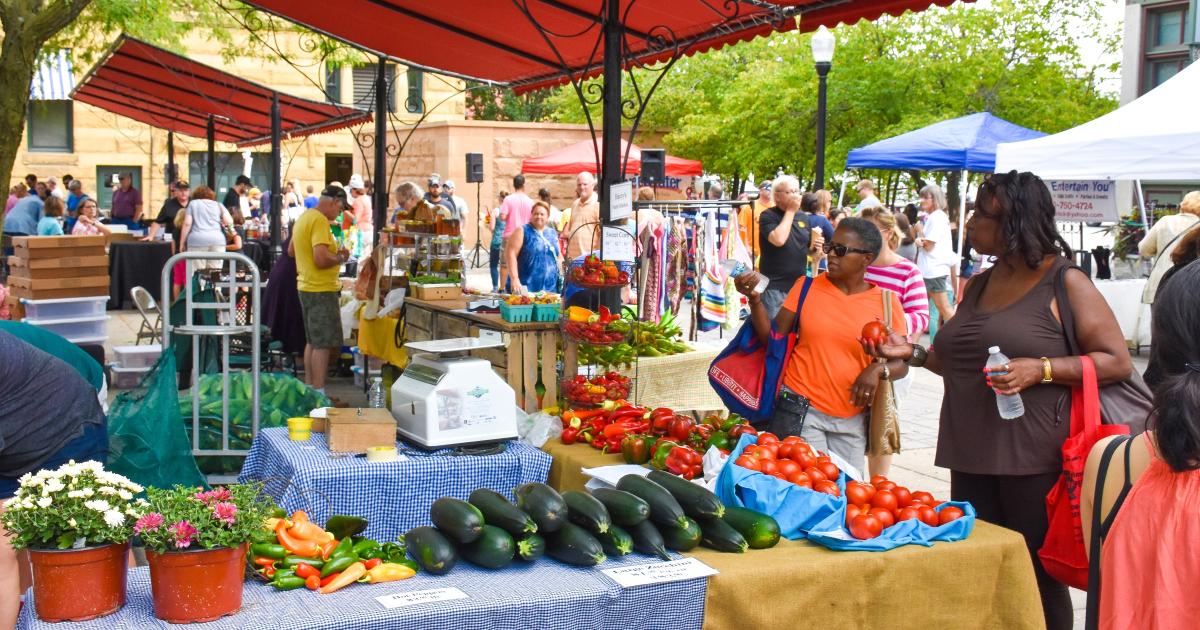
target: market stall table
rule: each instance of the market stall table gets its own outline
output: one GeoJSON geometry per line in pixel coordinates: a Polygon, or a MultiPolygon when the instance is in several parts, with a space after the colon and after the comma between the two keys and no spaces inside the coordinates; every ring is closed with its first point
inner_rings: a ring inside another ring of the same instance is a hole
{"type": "MultiPolygon", "coordinates": [[[[742,554],[721,553],[702,548],[687,553],[721,572],[708,585],[704,627],[708,629],[776,627],[782,622],[803,621],[805,626],[826,629],[891,628],[1043,628],[1044,622],[1033,569],[1023,538],[1015,532],[978,520],[968,540],[939,543],[930,548],[911,545],[884,552],[836,552],[806,541],[783,540],[771,550],[752,550],[742,554]]],[[[565,445],[553,440],[542,448],[555,457],[548,483],[560,490],[581,489],[588,479],[578,469],[620,464],[621,459],[583,445],[565,445]]]]}
{"type": "MultiPolygon", "coordinates": [[[[319,595],[307,590],[279,591],[265,584],[248,582],[243,586],[243,606],[239,613],[201,626],[207,628],[288,628],[293,630],[470,628],[609,629],[616,630],[669,628],[683,630],[702,626],[705,578],[623,589],[602,573],[601,569],[654,561],[647,556],[631,555],[591,568],[571,567],[546,558],[529,564],[519,562],[497,571],[481,569],[462,561],[449,574],[437,577],[423,572],[408,580],[375,585],[353,584],[331,595],[319,595]],[[393,594],[451,587],[459,589],[467,598],[386,608],[376,598],[393,594]]],[[[86,629],[179,627],[154,618],[148,568],[133,569],[129,575],[127,603],[118,613],[86,622],[49,624],[35,619],[31,590],[16,627],[22,630],[59,628],[86,629]]]]}
{"type": "Polygon", "coordinates": [[[163,302],[160,295],[161,275],[164,266],[173,253],[171,243],[152,241],[148,242],[136,241],[112,242],[109,247],[109,271],[110,279],[108,308],[118,310],[126,308],[126,302],[132,307],[131,288],[138,286],[144,287],[159,304],[163,302]]]}
{"type": "Polygon", "coordinates": [[[361,457],[329,452],[324,433],[313,432],[309,441],[300,442],[289,440],[287,428],[269,428],[259,432],[244,463],[239,482],[264,480],[267,492],[286,510],[307,509],[315,522],[323,523],[332,514],[357,515],[367,519],[370,525],[364,535],[384,541],[393,540],[413,527],[428,523],[428,508],[438,497],[451,496],[466,500],[473,489],[485,486],[513,499],[512,488],[522,483],[546,480],[552,458],[535,447],[516,441],[505,443],[503,452],[491,455],[465,455],[448,448],[430,453],[400,447],[406,461],[372,463],[361,457]]]}

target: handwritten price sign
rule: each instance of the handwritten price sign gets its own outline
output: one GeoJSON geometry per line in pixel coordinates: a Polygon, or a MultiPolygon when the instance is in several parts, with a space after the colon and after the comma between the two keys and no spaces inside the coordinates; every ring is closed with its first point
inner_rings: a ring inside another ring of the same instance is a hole
{"type": "Polygon", "coordinates": [[[634,565],[605,570],[601,571],[624,588],[686,580],[703,577],[707,577],[718,574],[717,570],[694,558],[687,558],[682,560],[634,565]]]}

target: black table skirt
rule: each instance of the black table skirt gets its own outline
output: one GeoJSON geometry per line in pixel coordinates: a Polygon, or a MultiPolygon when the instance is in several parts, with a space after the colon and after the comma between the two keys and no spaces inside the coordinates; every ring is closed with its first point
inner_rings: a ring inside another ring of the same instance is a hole
{"type": "Polygon", "coordinates": [[[109,250],[110,298],[107,308],[115,309],[135,308],[129,291],[136,286],[143,286],[157,302],[162,303],[160,292],[163,267],[173,254],[171,242],[116,242],[111,244],[109,250]]]}

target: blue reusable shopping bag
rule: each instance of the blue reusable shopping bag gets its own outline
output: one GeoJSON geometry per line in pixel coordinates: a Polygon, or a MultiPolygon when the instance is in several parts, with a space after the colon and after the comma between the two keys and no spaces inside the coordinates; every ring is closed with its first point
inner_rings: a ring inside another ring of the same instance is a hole
{"type": "Polygon", "coordinates": [[[845,505],[809,532],[809,540],[833,550],[844,551],[885,551],[909,544],[931,546],[936,541],[952,542],[966,539],[972,531],[976,516],[976,512],[969,502],[945,502],[935,508],[939,512],[945,507],[951,505],[961,508],[965,512],[963,516],[949,523],[934,527],[914,519],[902,521],[885,529],[877,538],[860,540],[851,536],[845,525],[845,505]]]}
{"type": "Polygon", "coordinates": [[[799,298],[793,330],[783,334],[775,330],[773,320],[771,333],[767,344],[762,344],[755,333],[752,319],[747,319],[731,341],[711,363],[708,373],[710,384],[729,410],[753,422],[767,421],[771,418],[781,382],[781,378],[787,358],[794,346],[800,321],[800,312],[812,282],[811,278],[805,277],[799,298]]]}

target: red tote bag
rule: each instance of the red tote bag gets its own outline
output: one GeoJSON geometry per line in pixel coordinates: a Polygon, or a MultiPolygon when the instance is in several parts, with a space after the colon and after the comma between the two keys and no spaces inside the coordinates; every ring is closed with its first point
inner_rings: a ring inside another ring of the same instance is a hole
{"type": "Polygon", "coordinates": [[[1101,424],[1099,391],[1094,364],[1089,356],[1081,356],[1083,380],[1082,386],[1074,389],[1072,395],[1070,436],[1064,441],[1062,448],[1063,465],[1061,477],[1045,498],[1049,523],[1046,537],[1038,555],[1047,573],[1061,582],[1078,589],[1087,590],[1089,565],[1084,546],[1080,507],[1083,476],[1086,460],[1094,444],[1104,437],[1129,434],[1129,426],[1122,424],[1101,424]]]}

